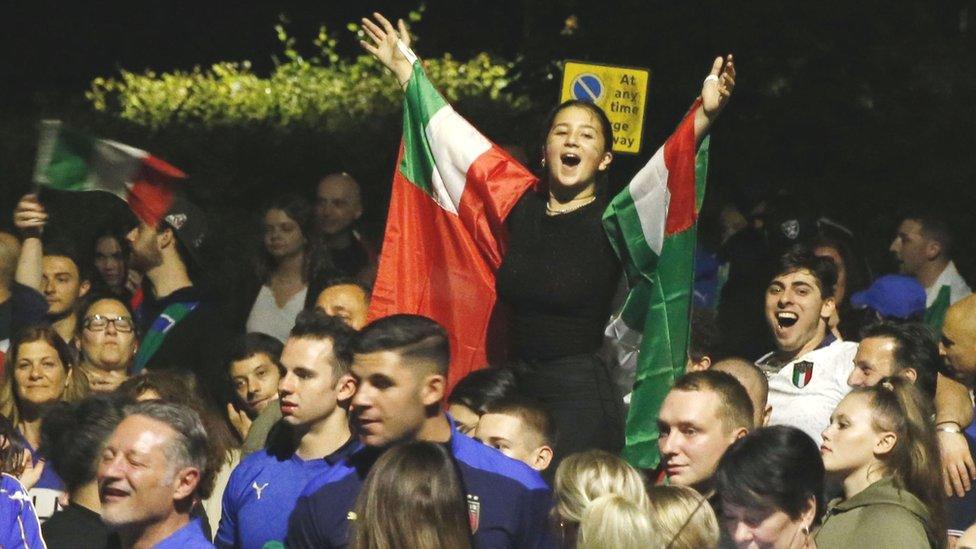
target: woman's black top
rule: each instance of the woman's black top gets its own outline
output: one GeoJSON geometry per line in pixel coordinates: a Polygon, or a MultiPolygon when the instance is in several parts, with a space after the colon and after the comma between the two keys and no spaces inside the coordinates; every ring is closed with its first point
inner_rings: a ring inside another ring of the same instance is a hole
{"type": "Polygon", "coordinates": [[[509,334],[515,358],[525,360],[546,360],[578,354],[594,353],[601,347],[604,328],[609,318],[611,304],[621,273],[621,265],[610,244],[602,225],[602,216],[609,199],[601,195],[589,204],[575,211],[553,216],[546,215],[547,195],[530,191],[523,196],[508,217],[509,246],[496,278],[496,288],[501,301],[511,308],[512,316],[509,334]]]}

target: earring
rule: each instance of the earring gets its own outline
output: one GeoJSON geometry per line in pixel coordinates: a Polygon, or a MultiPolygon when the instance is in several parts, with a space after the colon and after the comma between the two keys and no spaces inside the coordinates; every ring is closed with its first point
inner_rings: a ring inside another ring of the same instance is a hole
{"type": "Polygon", "coordinates": [[[542,158],[541,161],[541,167],[545,167],[546,166],[546,162],[545,158],[542,158]]]}

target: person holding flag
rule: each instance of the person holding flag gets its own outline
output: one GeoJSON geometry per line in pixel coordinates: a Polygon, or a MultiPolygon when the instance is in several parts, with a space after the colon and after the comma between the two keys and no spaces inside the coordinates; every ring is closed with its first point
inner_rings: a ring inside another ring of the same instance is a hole
{"type": "Polygon", "coordinates": [[[401,312],[428,315],[447,327],[457,354],[448,383],[484,364],[486,334],[496,294],[509,311],[510,358],[517,367],[521,389],[547,405],[557,425],[557,452],[563,456],[589,448],[619,451],[623,441],[623,411],[607,365],[597,355],[623,266],[633,289],[622,313],[618,332],[658,330],[644,341],[630,421],[637,430],[629,460],[648,468],[657,464],[655,420],[661,400],[685,363],[692,278],[695,221],[704,189],[696,186],[696,151],[710,127],[729,100],[736,81],[733,58],[716,58],[698,99],[670,139],[617,197],[609,198],[602,180],[613,160],[611,126],[604,112],[590,102],[568,101],[555,108],[548,119],[542,158],[543,174],[541,182],[459,116],[434,89],[409,45],[409,33],[401,20],[398,29],[378,13],[374,20],[363,19],[364,48],[394,73],[405,94],[403,149],[396,173],[386,235],[370,313],[373,318],[401,312]]]}

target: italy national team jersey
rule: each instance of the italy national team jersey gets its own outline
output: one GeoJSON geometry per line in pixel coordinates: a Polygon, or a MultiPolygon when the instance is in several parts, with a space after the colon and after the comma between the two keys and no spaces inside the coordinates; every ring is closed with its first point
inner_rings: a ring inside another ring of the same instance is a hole
{"type": "Polygon", "coordinates": [[[0,546],[4,549],[43,549],[45,546],[42,540],[39,521],[27,492],[16,478],[5,473],[0,478],[0,546]]]}
{"type": "Polygon", "coordinates": [[[286,456],[277,456],[267,449],[256,452],[246,457],[232,472],[223,496],[221,518],[215,542],[218,547],[225,548],[260,549],[266,547],[282,547],[288,527],[288,520],[296,501],[309,480],[327,471],[359,447],[358,441],[353,437],[339,449],[325,458],[304,460],[292,453],[286,456]]]}
{"type": "MultiPolygon", "coordinates": [[[[548,529],[551,494],[549,488],[538,473],[523,463],[507,457],[496,450],[457,432],[451,419],[451,438],[448,444],[457,466],[464,487],[475,548],[521,548],[528,549],[556,547],[548,529]]],[[[339,548],[348,545],[349,520],[356,520],[350,513],[369,470],[378,455],[377,449],[364,447],[309,483],[293,511],[288,531],[287,547],[304,549],[339,548]]]]}

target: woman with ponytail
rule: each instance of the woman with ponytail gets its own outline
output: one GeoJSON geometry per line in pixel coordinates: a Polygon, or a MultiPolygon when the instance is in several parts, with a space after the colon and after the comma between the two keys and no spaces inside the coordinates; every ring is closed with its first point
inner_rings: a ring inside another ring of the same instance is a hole
{"type": "Polygon", "coordinates": [[[938,449],[935,437],[931,406],[910,382],[899,377],[891,377],[873,387],[854,390],[843,399],[832,414],[830,426],[824,431],[821,452],[827,473],[843,486],[844,496],[831,502],[822,526],[815,537],[819,549],[847,547],[870,548],[931,547],[942,548],[946,546],[946,528],[938,449]]]}

